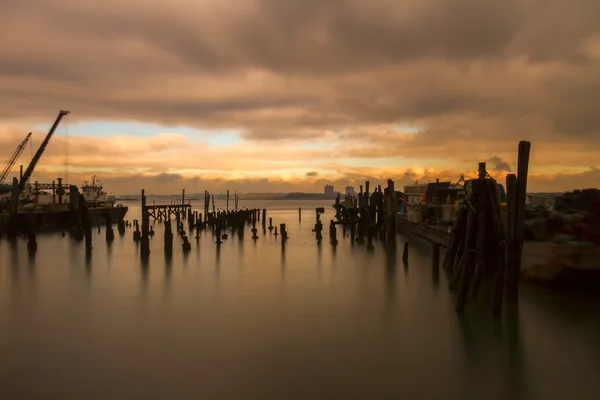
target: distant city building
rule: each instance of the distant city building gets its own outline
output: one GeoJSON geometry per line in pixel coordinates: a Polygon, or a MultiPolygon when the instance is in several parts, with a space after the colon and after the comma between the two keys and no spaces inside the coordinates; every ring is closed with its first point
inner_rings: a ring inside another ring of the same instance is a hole
{"type": "Polygon", "coordinates": [[[353,186],[346,186],[345,190],[345,194],[348,195],[352,196],[356,196],[357,193],[356,192],[353,186]]]}
{"type": "Polygon", "coordinates": [[[328,197],[335,197],[334,186],[330,185],[326,185],[324,188],[324,195],[328,197]]]}
{"type": "Polygon", "coordinates": [[[534,206],[541,206],[547,209],[554,209],[556,202],[556,198],[562,195],[562,193],[534,193],[530,194],[527,194],[526,198],[526,202],[534,206]]]}
{"type": "Polygon", "coordinates": [[[412,205],[416,204],[420,204],[421,199],[426,192],[428,184],[420,184],[416,183],[416,184],[404,186],[404,193],[407,203],[412,205]]]}

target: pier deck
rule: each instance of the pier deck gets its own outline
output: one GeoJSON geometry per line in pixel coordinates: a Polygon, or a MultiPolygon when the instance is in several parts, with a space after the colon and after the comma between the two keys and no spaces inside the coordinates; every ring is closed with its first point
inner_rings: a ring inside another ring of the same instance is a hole
{"type": "Polygon", "coordinates": [[[415,236],[428,241],[434,244],[447,248],[450,241],[451,234],[448,230],[448,227],[435,225],[430,225],[416,224],[407,220],[401,216],[397,216],[396,221],[396,226],[397,232],[408,234],[415,236]]]}
{"type": "Polygon", "coordinates": [[[188,211],[192,207],[190,203],[186,204],[178,203],[179,204],[160,205],[154,204],[145,206],[147,210],[149,216],[154,220],[166,220],[170,219],[171,215],[180,215],[180,217],[185,217],[188,211]]]}

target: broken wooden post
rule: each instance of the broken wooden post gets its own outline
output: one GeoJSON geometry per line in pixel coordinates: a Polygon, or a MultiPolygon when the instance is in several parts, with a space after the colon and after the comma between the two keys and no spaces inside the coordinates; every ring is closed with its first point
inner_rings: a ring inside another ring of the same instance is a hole
{"type": "Polygon", "coordinates": [[[125,234],[126,229],[126,225],[125,221],[121,220],[118,223],[118,231],[121,237],[122,236],[125,234]]]}
{"type": "Polygon", "coordinates": [[[164,221],[165,230],[164,237],[164,250],[166,255],[171,255],[173,250],[173,235],[171,221],[172,220],[168,219],[164,221]]]}
{"type": "Polygon", "coordinates": [[[256,224],[256,219],[253,219],[252,224],[252,228],[251,230],[252,234],[252,238],[253,240],[257,240],[258,238],[256,224]]]}
{"type": "Polygon", "coordinates": [[[146,201],[145,190],[142,190],[141,194],[142,210],[142,220],[141,241],[141,245],[140,249],[142,257],[147,258],[150,254],[149,231],[149,217],[148,210],[146,205],[146,201]]]}
{"type": "Polygon", "coordinates": [[[518,151],[518,161],[516,181],[514,185],[515,196],[511,199],[514,203],[513,238],[506,241],[507,247],[507,263],[512,263],[506,267],[510,270],[510,275],[506,276],[505,284],[506,292],[505,298],[507,302],[518,302],[518,284],[520,269],[522,264],[521,259],[524,236],[525,210],[527,182],[528,176],[528,167],[531,147],[531,143],[527,141],[520,141],[518,151]],[[508,254],[511,254],[512,260],[508,261],[508,254]],[[509,246],[513,249],[508,250],[509,246]]]}
{"type": "Polygon", "coordinates": [[[439,275],[440,254],[440,244],[436,243],[433,243],[432,252],[432,274],[435,276],[439,275]]]}
{"type": "Polygon", "coordinates": [[[114,232],[112,226],[112,222],[110,214],[106,214],[106,228],[105,236],[106,242],[110,242],[114,241],[114,232]]]}
{"type": "Polygon", "coordinates": [[[184,253],[187,253],[191,251],[191,245],[187,236],[187,235],[184,234],[182,237],[182,249],[184,253]]]}
{"type": "Polygon", "coordinates": [[[285,223],[281,223],[280,226],[281,240],[282,246],[285,246],[285,242],[286,242],[288,238],[287,234],[286,225],[285,223]]]}
{"type": "Polygon", "coordinates": [[[337,246],[338,242],[337,237],[337,229],[334,220],[331,220],[330,223],[329,230],[330,242],[334,247],[337,246]]]}

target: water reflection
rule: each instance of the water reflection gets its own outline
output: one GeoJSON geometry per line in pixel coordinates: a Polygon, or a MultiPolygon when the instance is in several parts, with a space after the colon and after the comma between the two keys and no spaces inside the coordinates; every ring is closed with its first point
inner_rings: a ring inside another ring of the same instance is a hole
{"type": "Polygon", "coordinates": [[[386,312],[385,316],[386,321],[392,319],[394,315],[393,312],[396,308],[395,306],[396,302],[396,295],[397,279],[396,275],[397,263],[397,248],[395,242],[386,243],[382,241],[382,248],[384,252],[385,289],[385,306],[386,312]]]}
{"type": "Polygon", "coordinates": [[[92,269],[92,250],[90,249],[86,249],[85,254],[85,267],[86,275],[89,277],[91,275],[92,269]]]}
{"type": "MultiPolygon", "coordinates": [[[[0,362],[0,387],[9,380],[2,371],[12,371],[9,379],[19,398],[43,398],[45,393],[56,393],[59,398],[184,398],[191,393],[210,393],[209,398],[249,398],[280,399],[311,398],[391,398],[450,398],[547,398],[570,389],[574,397],[584,389],[593,394],[599,383],[592,375],[600,369],[598,299],[575,300],[549,292],[547,300],[536,290],[525,290],[515,317],[505,307],[500,321],[490,318],[487,297],[469,302],[466,314],[455,316],[452,293],[443,286],[437,289],[429,248],[411,243],[411,280],[401,279],[400,262],[403,241],[397,247],[380,241],[372,252],[341,237],[337,248],[326,242],[317,248],[311,229],[298,229],[296,208],[271,214],[275,224],[286,223],[295,238],[286,245],[273,235],[261,237],[255,246],[240,240],[218,247],[208,230],[201,236],[185,267],[181,247],[175,245],[172,256],[164,253],[158,240],[148,261],[142,263],[138,246],[129,235],[104,251],[100,241],[88,258],[82,243],[71,239],[40,238],[36,261],[27,260],[26,239],[18,238],[18,245],[0,241],[0,306],[0,332],[2,343],[0,362]],[[94,268],[94,285],[86,285],[86,270],[94,268]],[[245,377],[232,385],[230,376],[245,377]]],[[[248,225],[245,240],[252,240],[248,225]]]]}

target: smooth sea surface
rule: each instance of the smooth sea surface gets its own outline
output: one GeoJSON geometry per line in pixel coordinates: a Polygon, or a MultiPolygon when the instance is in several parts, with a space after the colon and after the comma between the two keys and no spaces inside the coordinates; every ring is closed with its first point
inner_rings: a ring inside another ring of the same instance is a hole
{"type": "MultiPolygon", "coordinates": [[[[210,230],[202,232],[198,242],[191,233],[192,252],[184,256],[177,235],[172,260],[166,260],[163,249],[163,225],[154,222],[156,234],[152,239],[149,264],[143,267],[131,228],[122,238],[115,229],[115,241],[107,246],[103,230],[93,230],[93,250],[88,258],[83,243],[57,234],[39,236],[36,258],[28,257],[26,239],[20,238],[15,245],[0,240],[0,400],[25,399],[308,399],[595,399],[600,398],[600,296],[567,293],[521,284],[518,310],[503,309],[503,318],[495,321],[489,314],[489,290],[483,290],[478,300],[469,299],[464,317],[454,313],[455,295],[448,289],[447,276],[441,269],[438,279],[432,274],[429,245],[417,239],[398,236],[396,250],[377,241],[372,252],[363,245],[354,245],[338,231],[339,246],[334,250],[328,240],[328,221],[334,217],[330,203],[319,201],[240,201],[240,207],[265,208],[276,226],[286,222],[290,238],[283,251],[280,240],[259,228],[259,239],[253,242],[249,225],[242,240],[230,236],[218,250],[210,230]],[[318,247],[312,230],[317,206],[325,206],[323,243],[318,247]],[[409,241],[409,264],[402,263],[403,242],[409,241]],[[298,206],[303,208],[301,223],[298,219],[298,206]]],[[[128,220],[140,218],[139,202],[129,202],[128,220]]],[[[202,211],[202,202],[194,202],[197,210],[202,211]]]]}

